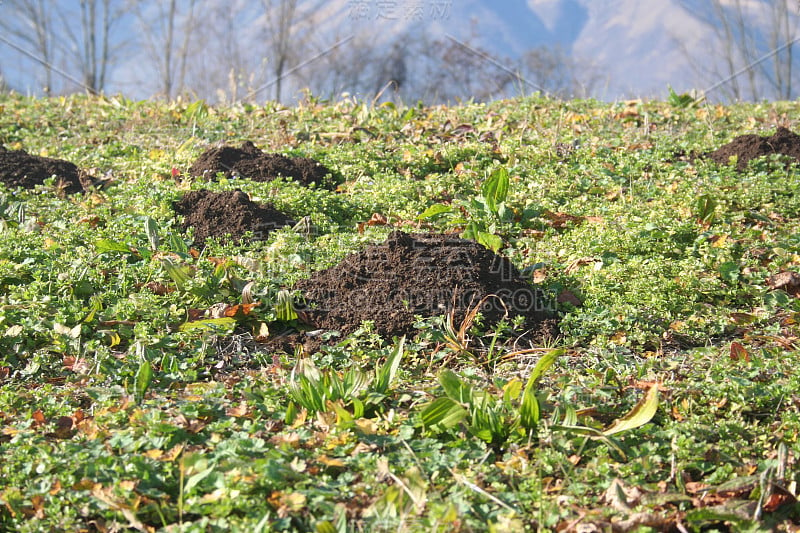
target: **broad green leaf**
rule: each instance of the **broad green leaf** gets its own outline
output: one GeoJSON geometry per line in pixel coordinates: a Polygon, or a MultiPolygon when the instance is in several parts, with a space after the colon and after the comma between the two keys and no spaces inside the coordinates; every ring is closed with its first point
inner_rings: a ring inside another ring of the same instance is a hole
{"type": "Polygon", "coordinates": [[[175,233],[170,233],[167,242],[170,251],[179,255],[184,255],[188,254],[189,249],[186,243],[179,234],[175,233]]]}
{"type": "Polygon", "coordinates": [[[540,358],[532,371],[526,386],[527,387],[535,386],[547,370],[554,364],[557,359],[565,353],[565,349],[558,349],[554,350],[551,350],[540,358]]]}
{"type": "Polygon", "coordinates": [[[453,400],[462,404],[467,404],[472,405],[475,400],[474,392],[471,386],[460,378],[456,373],[446,369],[439,374],[439,381],[448,397],[453,400]]]}
{"type": "Polygon", "coordinates": [[[421,411],[421,420],[425,428],[431,431],[438,432],[454,427],[460,423],[468,414],[466,410],[457,402],[447,397],[440,397],[429,404],[421,411]]]}
{"type": "Polygon", "coordinates": [[[290,401],[287,407],[286,412],[284,418],[284,424],[290,425],[294,422],[297,416],[297,407],[294,401],[290,401]]]}
{"type": "Polygon", "coordinates": [[[480,244],[493,251],[498,252],[503,246],[503,242],[502,238],[496,235],[487,232],[479,231],[475,240],[480,244]]]}
{"type": "Polygon", "coordinates": [[[185,119],[190,120],[203,116],[207,114],[208,108],[204,100],[200,99],[188,105],[185,110],[183,114],[185,119]]]}
{"type": "Polygon", "coordinates": [[[187,479],[183,489],[184,496],[192,493],[191,492],[200,482],[211,474],[214,470],[214,466],[212,465],[192,475],[187,479]]]}
{"type": "Polygon", "coordinates": [[[482,195],[485,199],[486,205],[492,213],[497,214],[498,205],[505,201],[509,188],[509,176],[507,170],[502,166],[493,171],[482,186],[482,195]]]}
{"type": "Polygon", "coordinates": [[[603,435],[608,436],[625,431],[637,428],[646,424],[653,418],[658,408],[658,384],[653,384],[633,409],[624,416],[614,421],[609,427],[602,431],[603,435]]]}
{"type": "Polygon", "coordinates": [[[149,243],[150,247],[152,251],[157,251],[159,247],[160,241],[158,233],[159,229],[157,222],[152,218],[148,216],[144,216],[144,227],[149,243]]]}
{"type": "Polygon", "coordinates": [[[704,194],[697,198],[695,202],[695,216],[700,222],[708,225],[712,224],[715,218],[715,213],[718,203],[717,199],[713,196],[709,194],[704,194]]]}
{"type": "Polygon", "coordinates": [[[165,257],[161,261],[164,268],[168,275],[176,284],[179,290],[184,290],[186,283],[190,280],[194,273],[194,271],[189,265],[177,265],[171,258],[165,257]]]}
{"type": "Polygon", "coordinates": [[[536,395],[536,388],[530,385],[531,381],[525,389],[522,396],[522,400],[519,408],[520,424],[523,428],[531,430],[536,428],[538,426],[540,419],[540,408],[538,399],[536,395]]]}
{"type": "Polygon", "coordinates": [[[719,265],[718,270],[722,279],[727,282],[731,283],[735,283],[739,280],[740,274],[740,270],[738,262],[728,261],[730,262],[725,262],[719,265]]]}
{"type": "Polygon", "coordinates": [[[513,401],[517,399],[522,391],[523,387],[522,382],[518,379],[514,378],[507,383],[503,388],[503,400],[505,404],[509,407],[511,407],[513,401]]]}
{"type": "Polygon", "coordinates": [[[541,410],[537,394],[537,390],[538,382],[546,371],[552,366],[559,356],[565,352],[562,348],[558,350],[552,350],[543,355],[538,361],[531,373],[524,389],[519,410],[520,421],[520,425],[524,428],[531,430],[536,428],[539,423],[541,415],[541,410]]]}
{"type": "Polygon", "coordinates": [[[382,394],[387,392],[395,377],[401,361],[403,354],[405,340],[405,336],[402,336],[387,358],[386,362],[378,368],[374,390],[382,394]]]}
{"type": "Polygon", "coordinates": [[[454,210],[451,207],[443,204],[438,203],[430,206],[421,214],[416,219],[421,220],[429,218],[433,218],[446,213],[450,213],[454,210]]]}
{"type": "Polygon", "coordinates": [[[365,412],[365,408],[363,402],[357,398],[352,398],[351,402],[353,407],[353,418],[357,419],[363,417],[365,412]]]}
{"type": "Polygon", "coordinates": [[[135,253],[131,247],[123,243],[107,239],[100,239],[95,242],[95,250],[100,254],[109,252],[128,253],[135,253]]]}
{"type": "Polygon", "coordinates": [[[337,425],[339,426],[351,424],[353,423],[353,415],[348,411],[344,407],[341,400],[333,401],[328,400],[327,405],[328,411],[332,411],[336,414],[337,418],[337,425]]]}
{"type": "Polygon", "coordinates": [[[143,360],[140,365],[135,376],[136,397],[142,398],[148,389],[152,379],[152,368],[150,362],[146,360],[143,360]]]}

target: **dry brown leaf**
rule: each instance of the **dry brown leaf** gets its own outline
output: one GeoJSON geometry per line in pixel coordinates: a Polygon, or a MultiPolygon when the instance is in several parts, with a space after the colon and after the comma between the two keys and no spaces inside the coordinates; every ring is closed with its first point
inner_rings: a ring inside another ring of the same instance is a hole
{"type": "Polygon", "coordinates": [[[735,341],[730,344],[729,355],[731,360],[736,361],[743,360],[749,363],[750,359],[750,355],[746,348],[740,343],[735,341]]]}
{"type": "Polygon", "coordinates": [[[564,290],[557,296],[557,303],[568,303],[577,307],[582,305],[581,300],[574,294],[570,291],[564,290]]]}
{"type": "Polygon", "coordinates": [[[550,226],[559,229],[566,227],[568,223],[573,223],[577,225],[586,220],[586,217],[573,215],[563,212],[553,212],[548,210],[543,213],[543,215],[549,222],[550,226]]]}
{"type": "Polygon", "coordinates": [[[779,289],[793,296],[800,296],[800,274],[792,271],[786,271],[770,276],[767,280],[767,284],[770,289],[777,290],[779,289]]]}

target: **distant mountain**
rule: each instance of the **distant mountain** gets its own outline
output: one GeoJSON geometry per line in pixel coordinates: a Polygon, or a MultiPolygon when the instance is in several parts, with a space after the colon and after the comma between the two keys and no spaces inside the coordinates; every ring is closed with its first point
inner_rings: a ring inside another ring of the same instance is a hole
{"type": "Polygon", "coordinates": [[[680,90],[694,87],[694,73],[682,47],[692,49],[707,30],[706,26],[683,7],[681,0],[508,0],[501,2],[490,0],[399,0],[392,2],[355,2],[351,0],[326,2],[326,25],[338,27],[339,33],[367,29],[379,35],[377,46],[404,32],[425,31],[428,35],[449,36],[476,44],[499,58],[517,58],[526,51],[540,46],[559,47],[591,65],[602,81],[596,88],[596,97],[609,100],[638,96],[664,96],[669,84],[680,90]]]}
{"type": "MultiPolygon", "coordinates": [[[[389,46],[397,46],[397,39],[413,40],[417,47],[399,47],[403,50],[418,50],[427,43],[448,44],[448,38],[488,51],[497,63],[512,63],[526,52],[539,47],[556,47],[580,61],[599,83],[592,84],[592,97],[607,100],[635,97],[665,97],[669,84],[677,90],[702,89],[710,83],[698,76],[686,52],[697,52],[695,62],[708,52],[708,38],[714,39],[714,32],[700,13],[709,9],[709,0],[335,0],[300,0],[299,7],[305,17],[300,21],[313,35],[313,45],[305,72],[323,64],[334,43],[352,38],[347,45],[377,52],[369,57],[388,58],[389,46]]],[[[226,60],[236,58],[237,75],[258,74],[265,88],[275,84],[263,66],[271,61],[264,45],[264,17],[260,3],[243,0],[200,0],[206,11],[200,36],[191,42],[197,47],[188,67],[200,79],[212,77],[214,67],[230,69],[226,60]],[[226,27],[218,27],[214,13],[225,10],[242,14],[226,27]],[[216,36],[216,46],[205,37],[216,36]]],[[[122,91],[134,98],[146,98],[154,94],[160,72],[151,59],[154,52],[139,42],[116,61],[106,92],[122,91]]],[[[24,92],[41,91],[40,64],[0,42],[0,71],[11,86],[24,92]]],[[[770,49],[763,40],[770,27],[764,20],[747,20],[760,28],[758,54],[770,49]]],[[[120,26],[119,42],[136,42],[137,25],[120,26]]],[[[284,95],[298,94],[305,81],[300,77],[288,79],[284,95]]],[[[205,98],[214,98],[207,88],[188,86],[205,98]]],[[[747,0],[746,5],[767,6],[770,0],[747,0]]],[[[355,71],[365,67],[354,60],[347,67],[355,71]]],[[[66,0],[58,6],[76,4],[78,0],[66,0]]],[[[64,88],[74,84],[57,77],[64,88]]],[[[225,71],[222,79],[236,81],[225,71]]],[[[213,83],[219,84],[218,71],[213,83]]]]}

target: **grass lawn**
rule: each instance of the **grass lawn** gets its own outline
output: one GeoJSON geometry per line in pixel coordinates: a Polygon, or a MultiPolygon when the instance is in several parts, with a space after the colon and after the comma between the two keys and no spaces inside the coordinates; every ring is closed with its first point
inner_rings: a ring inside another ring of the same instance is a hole
{"type": "Polygon", "coordinates": [[[715,106],[676,97],[667,102],[560,101],[532,98],[448,107],[401,106],[308,99],[292,109],[273,104],[210,107],[201,102],[134,102],[118,97],[37,99],[0,95],[0,143],[8,149],[72,161],[98,183],[86,193],[59,195],[52,179],[30,190],[0,186],[0,531],[725,531],[796,530],[800,409],[799,288],[790,272],[800,272],[800,181],[796,168],[775,157],[752,161],[744,170],[698,157],[745,133],[772,135],[780,124],[793,129],[800,112],[797,102],[715,106]],[[518,321],[454,323],[442,317],[419,317],[413,336],[383,338],[368,320],[347,336],[325,331],[323,348],[270,344],[287,328],[302,328],[292,307],[294,284],[397,231],[464,234],[507,257],[553,303],[561,335],[532,344],[521,340],[518,321]],[[270,204],[300,224],[275,230],[264,240],[209,239],[196,249],[172,203],[198,189],[244,191],[254,201],[270,204]],[[336,187],[307,186],[282,178],[264,183],[243,178],[191,179],[186,170],[210,144],[251,142],[264,151],[316,159],[331,170],[336,187]]]}

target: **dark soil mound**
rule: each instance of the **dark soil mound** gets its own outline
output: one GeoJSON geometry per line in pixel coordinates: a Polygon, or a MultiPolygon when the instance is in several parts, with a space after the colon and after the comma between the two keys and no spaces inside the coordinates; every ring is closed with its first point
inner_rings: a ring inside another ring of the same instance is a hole
{"type": "Polygon", "coordinates": [[[228,146],[216,147],[206,150],[192,165],[189,169],[190,175],[213,180],[217,173],[223,172],[228,178],[235,176],[252,179],[256,181],[270,181],[279,176],[292,179],[307,185],[313,183],[324,185],[324,179],[331,171],[315,160],[310,158],[296,157],[291,158],[280,154],[266,153],[259,150],[251,141],[246,141],[238,148],[228,146]]]}
{"type": "Polygon", "coordinates": [[[369,246],[362,252],[349,255],[338,265],[319,272],[295,285],[305,296],[307,306],[297,311],[301,320],[317,328],[340,331],[344,335],[351,333],[365,320],[373,320],[377,333],[386,338],[396,335],[412,334],[416,315],[430,317],[445,314],[454,309],[454,324],[457,329],[468,311],[488,295],[497,295],[484,301],[482,313],[486,325],[495,323],[508,312],[509,316],[523,315],[527,328],[534,329],[533,339],[556,334],[555,325],[546,311],[542,295],[527,283],[512,263],[475,242],[448,235],[432,234],[410,234],[394,231],[383,244],[369,246]]]}
{"type": "Polygon", "coordinates": [[[270,206],[257,204],[251,201],[247,194],[239,190],[222,192],[214,192],[206,190],[189,191],[181,200],[174,202],[173,207],[176,213],[185,217],[183,229],[194,227],[195,246],[202,246],[207,238],[212,237],[223,239],[230,238],[235,241],[241,241],[247,232],[252,232],[253,240],[265,240],[270,231],[289,225],[295,225],[294,221],[284,214],[271,208],[270,206]]]}
{"type": "Polygon", "coordinates": [[[781,154],[793,159],[793,162],[800,162],[800,136],[783,127],[779,127],[774,135],[767,137],[763,137],[752,134],[739,136],[729,143],[706,155],[719,164],[728,164],[731,157],[735,155],[738,159],[737,164],[737,170],[742,171],[746,169],[748,164],[752,159],[775,154],[781,154]]]}
{"type": "Polygon", "coordinates": [[[44,180],[56,175],[58,188],[67,193],[74,193],[83,191],[78,167],[72,163],[62,160],[31,155],[23,150],[8,150],[0,145],[0,181],[9,187],[21,187],[30,189],[42,184],[44,180]]]}

